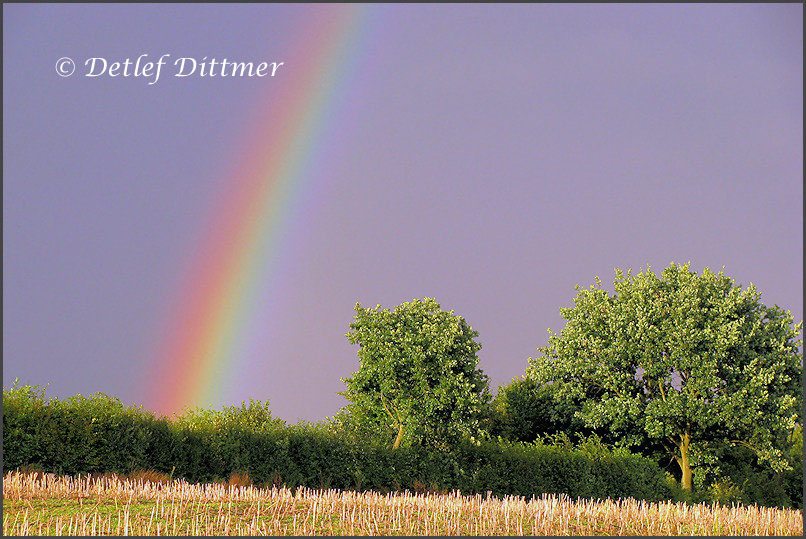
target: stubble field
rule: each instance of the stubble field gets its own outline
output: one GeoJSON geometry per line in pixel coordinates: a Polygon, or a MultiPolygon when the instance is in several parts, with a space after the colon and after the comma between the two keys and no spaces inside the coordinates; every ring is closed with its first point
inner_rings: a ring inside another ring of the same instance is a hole
{"type": "Polygon", "coordinates": [[[8,472],[3,479],[3,535],[801,535],[804,529],[801,511],[764,508],[639,502],[634,500],[602,501],[572,500],[564,496],[547,495],[530,501],[519,497],[492,497],[409,493],[387,494],[276,488],[235,487],[218,484],[196,485],[179,480],[162,483],[126,479],[110,474],[100,477],[58,477],[51,474],[8,472]]]}

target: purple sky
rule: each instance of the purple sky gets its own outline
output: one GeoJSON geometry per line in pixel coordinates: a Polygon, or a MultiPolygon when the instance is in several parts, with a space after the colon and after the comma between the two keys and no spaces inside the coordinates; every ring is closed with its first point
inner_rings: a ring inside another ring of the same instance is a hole
{"type": "MultiPolygon", "coordinates": [[[[334,415],[346,401],[336,394],[358,365],[356,350],[345,338],[355,303],[388,306],[431,295],[480,331],[481,363],[494,389],[525,371],[527,360],[547,339],[547,328],[562,329],[559,307],[570,306],[576,283],[587,287],[598,274],[611,290],[614,267],[661,270],[673,261],[724,270],[740,284],[755,283],[765,302],[791,310],[797,322],[803,319],[803,5],[538,5],[367,6],[365,42],[355,53],[355,64],[319,150],[312,185],[327,184],[327,191],[308,193],[292,218],[291,243],[278,259],[275,306],[250,323],[267,328],[253,347],[264,351],[239,360],[239,372],[229,374],[225,403],[268,398],[276,415],[291,422],[334,415]]],[[[253,111],[283,84],[281,71],[275,79],[163,79],[151,86],[136,78],[97,78],[57,76],[54,65],[59,57],[123,59],[143,54],[282,61],[295,29],[309,19],[316,6],[69,5],[37,6],[3,4],[3,383],[51,384],[48,393],[58,397],[101,391],[142,406],[154,369],[147,358],[167,310],[166,300],[184,280],[183,263],[198,245],[199,232],[246,139],[253,111]]]]}

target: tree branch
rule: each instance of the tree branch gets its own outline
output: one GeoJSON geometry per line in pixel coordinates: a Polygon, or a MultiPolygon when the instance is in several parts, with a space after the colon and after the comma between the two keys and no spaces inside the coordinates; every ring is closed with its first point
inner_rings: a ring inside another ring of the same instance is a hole
{"type": "Polygon", "coordinates": [[[736,445],[742,445],[747,447],[758,454],[760,451],[758,448],[744,441],[740,440],[731,440],[727,443],[730,443],[736,445]]]}
{"type": "Polygon", "coordinates": [[[381,401],[384,408],[388,415],[394,420],[398,421],[399,424],[399,417],[397,417],[391,412],[384,399],[382,391],[381,390],[380,395],[381,401]]]}
{"type": "Polygon", "coordinates": [[[665,395],[664,385],[662,380],[658,380],[658,385],[660,389],[660,393],[663,401],[667,403],[666,393],[665,395]]]}

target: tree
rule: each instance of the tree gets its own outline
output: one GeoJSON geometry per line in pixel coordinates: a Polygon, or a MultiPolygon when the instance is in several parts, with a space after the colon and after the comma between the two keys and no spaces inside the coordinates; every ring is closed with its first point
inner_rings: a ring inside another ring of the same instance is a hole
{"type": "Polygon", "coordinates": [[[567,324],[559,335],[551,333],[547,347],[539,348],[540,356],[530,360],[529,375],[539,383],[551,383],[565,399],[582,399],[582,407],[575,414],[590,427],[604,427],[622,435],[625,446],[659,442],[680,466],[682,488],[692,492],[692,468],[718,468],[718,456],[725,447],[741,445],[752,450],[759,462],[777,470],[788,469],[786,456],[787,438],[800,421],[802,357],[799,351],[802,322],[794,326],[791,313],[761,304],[759,291],[752,284],[744,290],[721,272],[715,274],[707,268],[699,275],[673,263],[658,277],[648,269],[636,275],[616,269],[613,295],[602,289],[599,278],[588,290],[578,287],[574,307],[559,309],[567,324]],[[598,398],[589,398],[593,390],[598,398]]]}
{"type": "Polygon", "coordinates": [[[342,393],[351,403],[344,409],[352,422],[393,438],[392,447],[397,450],[405,437],[423,443],[448,444],[463,436],[480,436],[484,408],[489,402],[488,379],[478,367],[476,352],[482,347],[474,339],[478,335],[462,317],[441,310],[435,299],[426,298],[401,304],[392,311],[378,307],[371,309],[355,305],[355,321],[350,324],[351,331],[346,335],[351,344],[358,344],[360,367],[350,378],[342,379],[348,389],[342,393]]]}
{"type": "Polygon", "coordinates": [[[491,436],[500,436],[504,439],[515,442],[534,442],[538,437],[565,433],[573,440],[577,440],[576,433],[591,434],[590,429],[586,429],[584,425],[574,414],[576,408],[568,403],[558,401],[555,397],[552,385],[540,385],[534,380],[528,377],[517,377],[507,385],[501,386],[492,402],[492,414],[490,429],[491,436]]]}

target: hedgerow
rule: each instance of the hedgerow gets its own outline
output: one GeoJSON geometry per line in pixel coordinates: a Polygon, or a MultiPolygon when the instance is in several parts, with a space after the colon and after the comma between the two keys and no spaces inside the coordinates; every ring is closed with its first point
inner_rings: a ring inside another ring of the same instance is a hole
{"type": "Polygon", "coordinates": [[[233,473],[245,472],[256,485],[381,491],[407,490],[460,491],[465,494],[539,496],[544,493],[564,493],[572,498],[611,499],[631,497],[650,501],[673,498],[666,476],[655,461],[622,449],[613,449],[594,442],[571,447],[542,442],[530,443],[498,441],[462,442],[448,449],[424,446],[406,446],[393,450],[376,441],[350,436],[338,422],[288,424],[272,416],[267,403],[254,401],[216,411],[196,410],[170,421],[141,408],[124,406],[117,398],[98,393],[89,397],[79,395],[63,400],[45,398],[45,390],[35,386],[16,386],[3,391],[3,472],[29,467],[60,474],[127,473],[137,470],[153,470],[193,482],[223,481],[233,473]]]}

